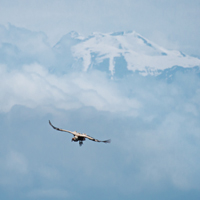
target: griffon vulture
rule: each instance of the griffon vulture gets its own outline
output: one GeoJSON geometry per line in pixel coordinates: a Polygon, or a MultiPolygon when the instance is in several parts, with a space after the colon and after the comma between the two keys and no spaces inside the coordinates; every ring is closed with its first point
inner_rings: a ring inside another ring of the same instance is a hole
{"type": "Polygon", "coordinates": [[[59,131],[62,131],[70,133],[74,135],[74,136],[71,141],[78,142],[79,140],[79,143],[80,147],[83,143],[83,142],[86,138],[93,141],[98,142],[110,143],[111,141],[112,140],[107,140],[101,141],[85,134],[79,133],[75,131],[70,131],[58,128],[52,125],[52,124],[49,119],[49,124],[55,129],[59,131]]]}

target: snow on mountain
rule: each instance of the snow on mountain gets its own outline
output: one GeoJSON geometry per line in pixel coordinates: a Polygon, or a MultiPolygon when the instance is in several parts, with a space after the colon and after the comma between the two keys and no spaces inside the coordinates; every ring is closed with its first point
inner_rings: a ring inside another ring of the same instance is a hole
{"type": "MultiPolygon", "coordinates": [[[[138,72],[143,75],[159,75],[163,70],[171,68],[175,66],[180,66],[184,68],[190,68],[196,66],[200,66],[200,59],[186,55],[178,51],[171,50],[167,50],[159,46],[154,43],[143,37],[139,34],[133,31],[127,32],[119,32],[103,34],[104,33],[94,33],[87,38],[81,37],[77,32],[72,32],[63,37],[55,47],[56,49],[64,52],[64,49],[68,48],[71,52],[72,57],[77,61],[81,62],[83,67],[82,71],[87,71],[92,69],[105,70],[110,72],[111,76],[120,76],[132,72],[138,72]]],[[[67,53],[69,56],[69,51],[67,53]]]]}

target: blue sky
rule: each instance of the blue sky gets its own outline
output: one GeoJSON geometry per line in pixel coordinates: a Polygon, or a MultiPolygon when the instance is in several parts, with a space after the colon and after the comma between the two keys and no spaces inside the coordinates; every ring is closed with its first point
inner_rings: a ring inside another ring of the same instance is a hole
{"type": "Polygon", "coordinates": [[[57,1],[53,0],[48,1],[44,0],[28,0],[17,0],[11,1],[1,0],[0,15],[0,24],[7,25],[5,24],[9,23],[35,31],[44,31],[48,36],[52,44],[58,41],[60,37],[72,30],[79,32],[87,36],[89,34],[95,31],[108,32],[126,30],[134,30],[151,40],[167,48],[180,50],[188,54],[193,55],[200,56],[199,46],[200,42],[199,36],[200,30],[199,20],[200,16],[199,10],[200,8],[200,4],[199,0],[148,0],[101,0],[103,1],[87,0],[82,1],[80,0],[61,0],[57,1]]]}
{"type": "Polygon", "coordinates": [[[180,71],[175,73],[172,82],[150,76],[144,77],[137,74],[116,81],[110,80],[104,72],[94,70],[87,73],[75,72],[70,72],[63,74],[52,70],[53,66],[62,71],[62,60],[57,58],[52,47],[62,36],[70,31],[74,30],[86,35],[96,31],[105,32],[127,30],[134,30],[164,47],[172,49],[177,49],[192,55],[200,56],[199,45],[199,1],[105,1],[0,1],[0,17],[0,124],[1,128],[0,139],[0,199],[70,199],[74,200],[83,199],[160,199],[199,199],[200,195],[200,123],[200,82],[199,75],[192,70],[186,73],[180,71]],[[75,143],[71,143],[71,135],[55,131],[48,124],[49,118],[55,126],[66,129],[86,133],[98,139],[112,139],[111,144],[103,144],[86,141],[82,147],[75,143]]]}

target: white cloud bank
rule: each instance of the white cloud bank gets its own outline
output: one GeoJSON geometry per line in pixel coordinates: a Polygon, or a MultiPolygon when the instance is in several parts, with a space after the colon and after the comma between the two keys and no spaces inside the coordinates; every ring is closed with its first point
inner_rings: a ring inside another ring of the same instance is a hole
{"type": "Polygon", "coordinates": [[[0,99],[1,105],[1,111],[5,112],[10,110],[15,105],[23,105],[32,108],[39,106],[51,106],[62,109],[75,109],[85,106],[92,106],[98,110],[113,111],[127,111],[139,108],[141,104],[134,98],[130,99],[120,94],[122,93],[117,89],[117,85],[106,78],[105,74],[98,72],[93,72],[89,74],[83,73],[75,73],[57,76],[48,72],[44,67],[38,64],[24,65],[21,70],[13,70],[9,71],[5,66],[1,66],[0,83],[2,85],[1,90],[2,95],[0,99]]]}

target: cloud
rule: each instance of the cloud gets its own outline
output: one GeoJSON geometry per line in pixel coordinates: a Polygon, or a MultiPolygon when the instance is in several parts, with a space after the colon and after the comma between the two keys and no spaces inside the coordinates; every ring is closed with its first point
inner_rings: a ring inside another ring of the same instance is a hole
{"type": "Polygon", "coordinates": [[[198,38],[199,28],[199,4],[198,0],[193,0],[188,3],[188,0],[178,1],[168,0],[160,1],[154,0],[150,1],[144,0],[140,1],[132,0],[119,0],[115,1],[111,0],[102,0],[101,2],[88,0],[83,2],[79,0],[69,1],[63,0],[57,1],[53,0],[47,5],[46,0],[34,1],[29,0],[29,3],[23,0],[19,1],[14,1],[10,0],[9,2],[1,0],[0,17],[0,23],[6,25],[7,23],[11,23],[21,27],[37,31],[42,31],[47,33],[51,40],[51,44],[54,45],[63,35],[72,30],[78,31],[83,34],[87,35],[95,31],[105,32],[129,30],[134,30],[157,43],[161,45],[166,45],[165,48],[170,48],[175,45],[178,49],[190,55],[193,54],[199,57],[199,42],[198,38]],[[155,32],[160,34],[165,37],[155,37],[155,32]]]}
{"type": "Polygon", "coordinates": [[[6,168],[12,170],[16,171],[23,174],[26,173],[27,173],[27,165],[24,157],[20,154],[16,152],[11,152],[8,156],[6,160],[6,168]]]}
{"type": "Polygon", "coordinates": [[[200,112],[200,78],[193,70],[187,73],[179,71],[174,74],[171,82],[150,76],[144,77],[137,74],[133,74],[123,79],[117,80],[110,80],[105,73],[98,71],[93,71],[86,73],[75,71],[64,73],[60,72],[59,60],[53,60],[57,68],[49,67],[48,62],[44,62],[43,57],[48,59],[50,51],[56,57],[53,50],[47,44],[44,49],[37,45],[28,46],[38,39],[42,43],[43,36],[21,29],[16,31],[14,27],[7,32],[12,36],[11,32],[19,34],[14,41],[9,38],[2,40],[1,51],[10,58],[1,62],[0,69],[0,124],[1,128],[0,141],[0,192],[5,200],[9,195],[9,188],[13,190],[10,198],[16,197],[20,199],[45,198],[60,199],[65,198],[76,199],[93,197],[97,199],[148,198],[160,198],[165,194],[166,198],[176,199],[182,196],[198,199],[200,187],[199,176],[200,163],[198,157],[200,150],[199,124],[200,112]],[[58,132],[50,127],[48,123],[49,118],[55,126],[67,129],[80,131],[99,139],[107,139],[111,138],[112,142],[108,144],[95,143],[87,140],[81,148],[75,143],[71,143],[71,135],[58,132]],[[15,47],[17,51],[9,51],[7,46],[3,42],[15,47]],[[18,57],[16,52],[20,54],[20,60],[18,57]],[[19,42],[24,38],[23,44],[19,42]]]}
{"type": "Polygon", "coordinates": [[[117,85],[112,83],[110,80],[106,79],[105,74],[97,71],[89,74],[83,73],[75,73],[58,76],[50,73],[42,66],[36,63],[29,65],[24,65],[21,70],[15,70],[11,71],[7,70],[5,66],[1,66],[1,85],[5,86],[1,88],[1,93],[3,94],[1,99],[0,99],[2,107],[1,106],[1,111],[6,111],[10,110],[13,106],[18,104],[27,106],[32,108],[42,104],[46,106],[50,106],[52,105],[58,108],[66,109],[79,108],[83,106],[92,106],[99,110],[120,111],[126,111],[130,109],[130,106],[132,109],[136,109],[141,105],[138,101],[134,99],[130,99],[124,96],[121,97],[120,91],[117,90],[117,85]]]}
{"type": "Polygon", "coordinates": [[[49,44],[47,40],[47,36],[44,33],[40,32],[34,32],[23,28],[19,28],[9,24],[7,27],[0,25],[0,44],[1,42],[0,49],[0,63],[8,65],[9,68],[15,68],[13,69],[19,68],[24,64],[30,64],[36,62],[43,64],[48,67],[52,66],[54,62],[55,58],[50,45],[49,44]]]}
{"type": "Polygon", "coordinates": [[[68,198],[68,192],[64,190],[51,188],[52,189],[47,189],[31,191],[28,195],[28,197],[41,198],[57,198],[61,199],[68,198]]]}

